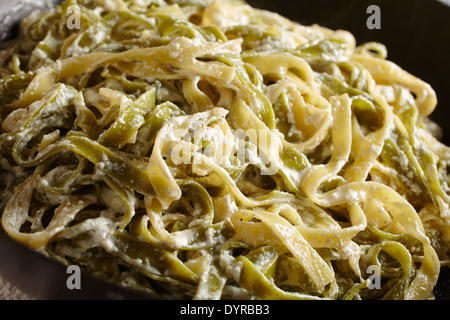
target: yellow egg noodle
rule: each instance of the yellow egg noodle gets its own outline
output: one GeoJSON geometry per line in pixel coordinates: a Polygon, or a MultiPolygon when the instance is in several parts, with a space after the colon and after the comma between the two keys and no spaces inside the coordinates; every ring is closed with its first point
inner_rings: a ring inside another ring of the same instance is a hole
{"type": "Polygon", "coordinates": [[[450,229],[448,167],[450,152],[439,140],[437,127],[428,118],[438,102],[432,87],[387,60],[387,49],[380,43],[358,44],[348,31],[326,29],[318,25],[304,26],[276,14],[252,7],[239,0],[66,0],[52,11],[31,16],[22,22],[18,39],[9,41],[0,52],[1,227],[10,237],[66,265],[75,264],[94,275],[165,298],[184,299],[430,299],[442,268],[449,265],[450,229]]]}

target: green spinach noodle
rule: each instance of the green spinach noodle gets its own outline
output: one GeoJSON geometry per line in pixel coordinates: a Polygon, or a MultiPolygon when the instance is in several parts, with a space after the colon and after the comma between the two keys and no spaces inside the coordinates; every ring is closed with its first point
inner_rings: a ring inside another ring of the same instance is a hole
{"type": "Polygon", "coordinates": [[[429,119],[438,101],[432,87],[387,59],[387,49],[380,42],[357,45],[353,35],[344,30],[331,30],[318,25],[306,26],[238,0],[66,0],[51,11],[32,15],[21,23],[18,37],[4,44],[0,52],[0,210],[2,231],[17,241],[64,265],[77,265],[89,273],[127,287],[172,299],[348,299],[431,299],[441,270],[449,265],[450,231],[449,148],[439,140],[440,128],[429,119]]]}

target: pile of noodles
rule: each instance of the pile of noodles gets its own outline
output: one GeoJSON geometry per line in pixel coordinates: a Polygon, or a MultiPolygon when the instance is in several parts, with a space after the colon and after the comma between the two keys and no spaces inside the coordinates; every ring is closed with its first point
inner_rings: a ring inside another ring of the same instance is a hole
{"type": "Polygon", "coordinates": [[[346,31],[334,31],[316,25],[304,26],[271,12],[256,9],[240,1],[176,0],[67,0],[50,12],[31,16],[22,22],[19,38],[8,43],[0,53],[0,209],[2,228],[10,237],[66,265],[78,264],[87,272],[142,291],[180,299],[430,299],[442,267],[449,265],[449,148],[438,141],[436,126],[427,118],[436,106],[436,95],[430,86],[386,59],[386,49],[377,42],[356,46],[354,37],[346,31]]]}

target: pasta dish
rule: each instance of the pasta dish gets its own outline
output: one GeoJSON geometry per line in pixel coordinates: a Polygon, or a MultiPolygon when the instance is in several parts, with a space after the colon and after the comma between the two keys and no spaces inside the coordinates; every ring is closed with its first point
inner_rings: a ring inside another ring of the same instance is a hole
{"type": "Polygon", "coordinates": [[[294,22],[278,14],[253,7],[239,0],[66,0],[49,12],[31,15],[21,23],[18,39],[10,40],[0,51],[0,188],[0,212],[2,229],[9,237],[65,265],[77,265],[89,273],[130,288],[172,299],[431,299],[441,270],[449,264],[450,232],[449,148],[440,141],[440,128],[428,118],[438,103],[432,87],[387,59],[387,48],[379,43],[357,44],[350,32],[294,22]]]}

